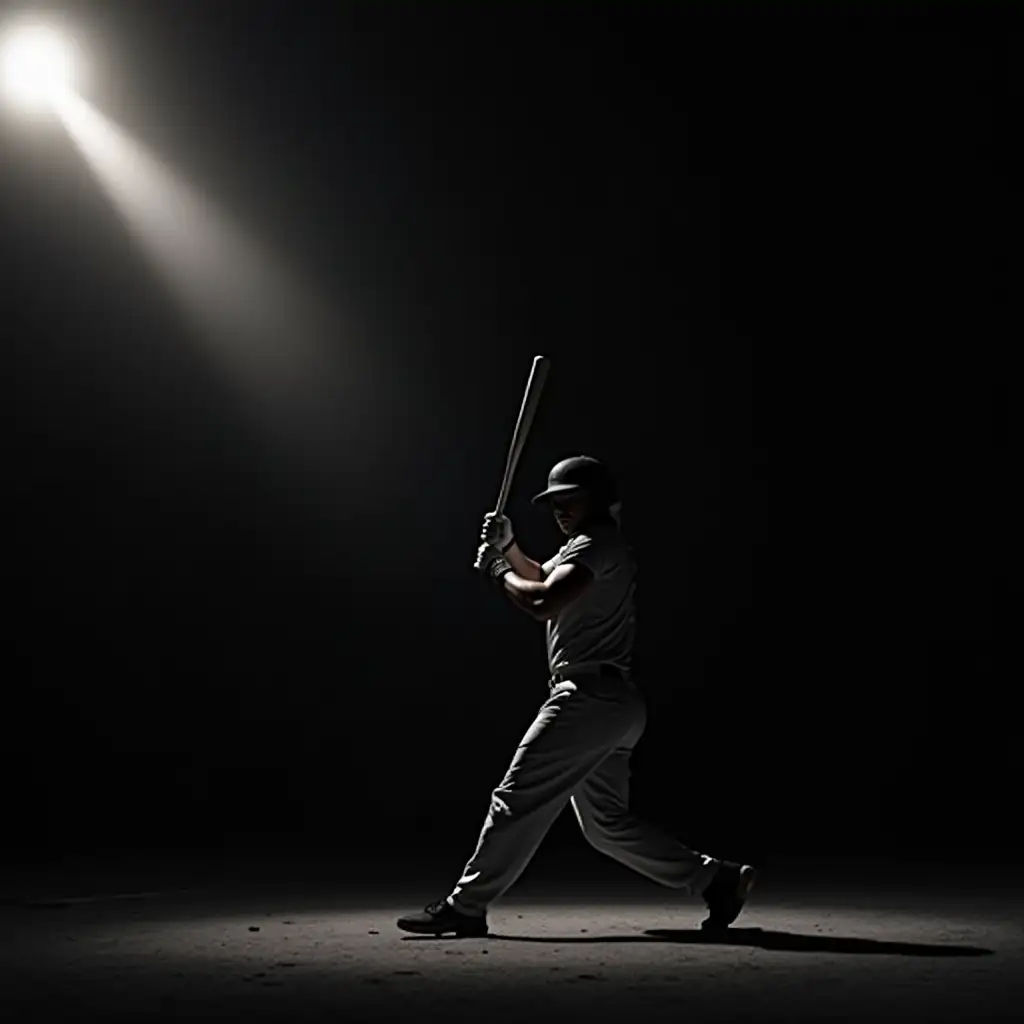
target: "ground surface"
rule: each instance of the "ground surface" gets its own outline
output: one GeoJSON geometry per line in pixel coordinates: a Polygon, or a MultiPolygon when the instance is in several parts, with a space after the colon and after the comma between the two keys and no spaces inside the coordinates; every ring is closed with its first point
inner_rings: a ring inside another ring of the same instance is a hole
{"type": "Polygon", "coordinates": [[[396,886],[380,863],[347,875],[343,887],[329,864],[275,862],[261,865],[221,863],[217,870],[117,868],[50,875],[8,875],[0,911],[0,949],[7,977],[0,991],[0,1014],[11,1022],[46,1012],[48,1019],[167,1020],[178,1019],[383,1020],[435,1016],[489,1022],[559,1019],[575,1014],[618,1020],[1019,1020],[1024,1002],[1024,902],[990,872],[966,881],[953,872],[899,873],[845,869],[821,873],[790,865],[765,875],[737,927],[724,942],[710,943],[699,930],[700,905],[622,873],[616,866],[580,877],[570,869],[531,873],[491,914],[492,937],[481,941],[408,937],[394,928],[394,917],[439,895],[437,875],[396,886]]]}

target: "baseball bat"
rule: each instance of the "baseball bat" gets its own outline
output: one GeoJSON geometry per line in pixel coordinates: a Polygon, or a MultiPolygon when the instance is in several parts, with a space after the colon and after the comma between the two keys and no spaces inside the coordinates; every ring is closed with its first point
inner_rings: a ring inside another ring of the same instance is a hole
{"type": "Polygon", "coordinates": [[[550,365],[550,360],[543,356],[539,355],[534,358],[508,453],[502,482],[495,511],[499,515],[503,514],[509,495],[513,479],[538,407],[542,391],[550,365]]]}

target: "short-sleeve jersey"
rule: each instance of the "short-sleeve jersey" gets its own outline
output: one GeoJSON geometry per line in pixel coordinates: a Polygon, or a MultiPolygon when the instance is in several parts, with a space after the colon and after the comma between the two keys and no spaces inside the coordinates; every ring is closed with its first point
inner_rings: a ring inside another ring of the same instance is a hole
{"type": "Polygon", "coordinates": [[[632,668],[636,624],[635,613],[636,565],[631,551],[617,526],[612,523],[601,523],[574,536],[542,567],[546,577],[560,565],[578,561],[593,573],[593,582],[584,593],[547,622],[546,629],[549,670],[553,673],[611,665],[629,673],[632,668]]]}

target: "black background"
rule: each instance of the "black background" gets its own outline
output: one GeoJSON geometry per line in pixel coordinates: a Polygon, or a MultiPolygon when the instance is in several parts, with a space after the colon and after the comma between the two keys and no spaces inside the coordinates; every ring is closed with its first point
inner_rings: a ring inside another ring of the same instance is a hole
{"type": "MultiPolygon", "coordinates": [[[[542,635],[471,572],[479,520],[494,499],[531,356],[550,355],[553,371],[509,507],[524,548],[544,556],[558,544],[553,525],[528,502],[554,460],[583,450],[605,459],[623,481],[626,523],[642,563],[640,664],[652,720],[636,759],[636,802],[699,847],[740,857],[901,851],[955,857],[1010,848],[1017,681],[1000,648],[1015,570],[1005,501],[1020,457],[1000,395],[1009,364],[1007,247],[1015,213],[1012,111],[1020,99],[1012,25],[917,5],[769,9],[723,5],[578,6],[298,5],[198,1],[171,5],[90,3],[66,9],[92,65],[86,98],[248,228],[360,327],[335,344],[364,346],[356,429],[331,450],[331,496],[276,464],[59,126],[27,125],[5,110],[0,151],[8,506],[5,570],[10,637],[3,720],[9,853],[33,857],[103,847],[215,846],[241,838],[338,847],[371,856],[421,841],[469,854],[491,790],[546,690],[542,635]]],[[[550,843],[581,842],[567,816],[550,843]]]]}

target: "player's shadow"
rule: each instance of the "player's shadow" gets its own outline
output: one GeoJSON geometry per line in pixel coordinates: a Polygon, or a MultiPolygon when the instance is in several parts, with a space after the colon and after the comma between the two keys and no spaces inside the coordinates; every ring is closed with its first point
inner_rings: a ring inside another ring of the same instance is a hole
{"type": "Polygon", "coordinates": [[[918,957],[972,957],[992,955],[994,951],[982,947],[899,942],[840,936],[830,936],[749,928],[732,928],[718,935],[697,929],[650,929],[639,935],[599,935],[551,937],[491,934],[490,938],[505,941],[557,944],[639,942],[661,942],[696,945],[741,946],[788,952],[867,955],[894,955],[918,957]]]}

